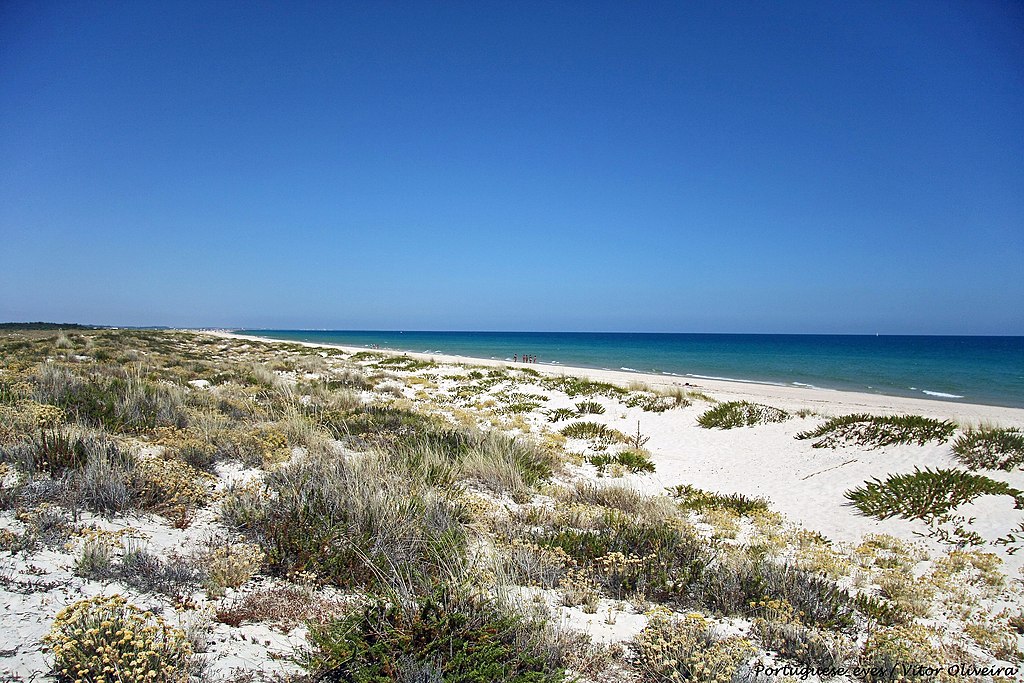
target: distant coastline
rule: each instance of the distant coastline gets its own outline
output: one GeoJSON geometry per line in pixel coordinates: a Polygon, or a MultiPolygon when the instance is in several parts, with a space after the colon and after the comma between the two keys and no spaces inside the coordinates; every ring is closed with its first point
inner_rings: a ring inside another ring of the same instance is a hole
{"type": "Polygon", "coordinates": [[[523,354],[536,355],[540,366],[581,368],[657,375],[686,382],[719,381],[756,385],[833,390],[944,402],[1024,408],[1024,337],[825,335],[754,335],[708,334],[496,332],[348,331],[237,329],[238,334],[276,339],[408,352],[446,355],[511,362],[523,354]]]}

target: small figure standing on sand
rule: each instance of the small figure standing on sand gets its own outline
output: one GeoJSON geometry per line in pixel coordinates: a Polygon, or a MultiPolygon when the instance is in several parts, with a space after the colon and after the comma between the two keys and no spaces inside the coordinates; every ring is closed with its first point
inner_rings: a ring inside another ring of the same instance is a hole
{"type": "Polygon", "coordinates": [[[513,358],[513,362],[518,362],[517,358],[517,354],[514,354],[513,358]]]}

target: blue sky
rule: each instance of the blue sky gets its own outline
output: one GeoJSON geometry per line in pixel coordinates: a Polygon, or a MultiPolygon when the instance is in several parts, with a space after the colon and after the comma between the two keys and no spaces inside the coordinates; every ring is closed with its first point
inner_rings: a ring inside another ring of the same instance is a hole
{"type": "Polygon", "coordinates": [[[0,320],[288,328],[1024,334],[1024,6],[1016,2],[814,2],[773,3],[374,2],[370,3],[5,2],[0,12],[0,320]]]}

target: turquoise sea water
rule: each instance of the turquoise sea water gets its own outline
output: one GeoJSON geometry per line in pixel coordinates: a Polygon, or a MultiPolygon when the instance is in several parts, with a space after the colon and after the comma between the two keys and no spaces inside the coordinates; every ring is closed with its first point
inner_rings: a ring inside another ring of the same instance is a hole
{"type": "Polygon", "coordinates": [[[614,333],[360,331],[264,330],[238,330],[238,332],[287,340],[337,344],[483,358],[512,360],[513,355],[534,354],[542,364],[577,366],[662,374],[695,380],[709,378],[834,389],[1024,408],[1024,337],[701,334],[614,333]]]}

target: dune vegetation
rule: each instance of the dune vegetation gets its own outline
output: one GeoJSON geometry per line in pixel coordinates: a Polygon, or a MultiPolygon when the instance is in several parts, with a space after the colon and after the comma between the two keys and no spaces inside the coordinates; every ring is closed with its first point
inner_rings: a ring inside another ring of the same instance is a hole
{"type": "MultiPolygon", "coordinates": [[[[12,605],[3,623],[27,638],[10,656],[64,681],[509,681],[757,681],[765,669],[848,671],[844,680],[877,680],[878,666],[1009,666],[1020,660],[1020,582],[1006,580],[993,553],[955,541],[935,559],[907,541],[879,534],[845,546],[786,522],[764,498],[701,489],[684,480],[657,494],[631,485],[658,472],[658,458],[640,424],[675,413],[691,425],[728,428],[788,421],[789,412],[757,404],[723,403],[706,410],[704,394],[658,391],[516,368],[476,367],[374,351],[356,352],[174,331],[135,330],[9,331],[0,336],[0,590],[12,605]]],[[[1002,482],[969,473],[924,470],[867,484],[847,496],[862,513],[881,517],[938,515],[982,495],[1023,495],[1002,482]],[[933,501],[955,490],[944,506],[933,501]]],[[[821,446],[944,443],[957,427],[938,421],[853,417],[831,420],[796,437],[821,446]]],[[[1020,465],[1018,433],[963,432],[955,453],[973,466],[1003,469],[1020,465]]]]}

